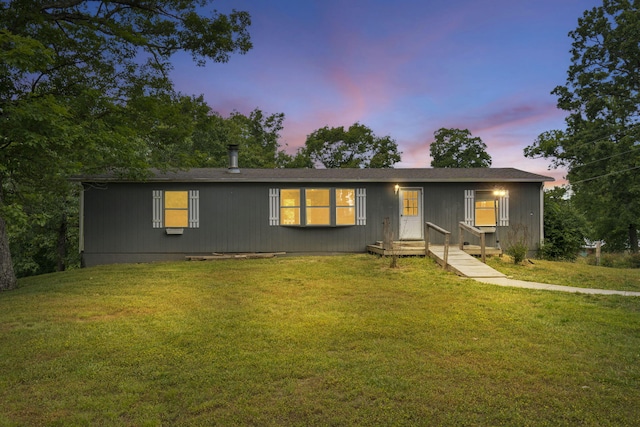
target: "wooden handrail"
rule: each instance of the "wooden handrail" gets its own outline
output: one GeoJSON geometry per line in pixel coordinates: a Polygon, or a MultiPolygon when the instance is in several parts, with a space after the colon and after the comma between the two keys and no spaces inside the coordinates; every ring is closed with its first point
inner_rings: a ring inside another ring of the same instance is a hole
{"type": "Polygon", "coordinates": [[[483,263],[486,263],[486,246],[485,231],[472,226],[468,225],[461,221],[459,224],[459,247],[462,251],[464,248],[464,231],[468,232],[475,236],[480,238],[481,244],[481,259],[483,263]]]}
{"type": "Polygon", "coordinates": [[[429,234],[430,228],[444,235],[444,259],[444,264],[443,268],[447,269],[448,261],[448,255],[449,251],[450,237],[451,233],[448,231],[430,222],[425,222],[425,254],[428,258],[429,254],[429,234]]]}

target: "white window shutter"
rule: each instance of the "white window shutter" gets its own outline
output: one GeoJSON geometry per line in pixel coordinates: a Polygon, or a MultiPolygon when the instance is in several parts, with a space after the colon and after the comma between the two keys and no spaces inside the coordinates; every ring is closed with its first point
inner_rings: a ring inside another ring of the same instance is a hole
{"type": "Polygon", "coordinates": [[[498,222],[499,226],[509,226],[509,193],[510,192],[506,191],[504,196],[499,199],[499,215],[498,222]]]}
{"type": "Polygon", "coordinates": [[[464,221],[466,225],[473,226],[475,225],[475,201],[474,203],[475,195],[475,190],[465,190],[465,217],[464,221]]]}
{"type": "Polygon", "coordinates": [[[199,228],[199,190],[190,190],[188,194],[189,196],[189,206],[188,210],[189,220],[188,225],[189,223],[189,228],[199,228]]]}
{"type": "Polygon", "coordinates": [[[356,225],[366,225],[366,188],[357,188],[356,191],[356,225]]]}
{"type": "Polygon", "coordinates": [[[152,220],[153,228],[163,228],[163,190],[153,190],[152,220]]]}
{"type": "Polygon", "coordinates": [[[279,226],[280,201],[280,192],[278,188],[270,188],[269,191],[269,226],[279,226]]]}

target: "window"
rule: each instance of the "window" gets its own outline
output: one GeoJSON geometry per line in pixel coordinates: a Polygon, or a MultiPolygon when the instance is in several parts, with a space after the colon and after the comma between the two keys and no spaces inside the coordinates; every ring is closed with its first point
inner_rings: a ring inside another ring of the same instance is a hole
{"type": "Polygon", "coordinates": [[[283,189],[280,193],[280,218],[283,225],[300,225],[300,189],[283,189]]]}
{"type": "Polygon", "coordinates": [[[273,226],[285,225],[290,226],[343,226],[366,225],[366,189],[362,188],[357,189],[351,188],[302,188],[286,189],[270,188],[269,193],[269,224],[273,226]]]}
{"type": "Polygon", "coordinates": [[[419,200],[419,191],[415,190],[403,190],[403,216],[418,216],[419,212],[418,206],[419,200]]]}
{"type": "Polygon", "coordinates": [[[481,191],[477,191],[475,196],[475,226],[496,226],[497,222],[496,220],[497,202],[492,192],[481,191]]]}
{"type": "Polygon", "coordinates": [[[199,228],[199,190],[181,191],[171,191],[153,190],[153,219],[152,223],[154,228],[199,228]]]}
{"type": "Polygon", "coordinates": [[[306,189],[305,191],[306,201],[305,199],[306,207],[306,225],[331,225],[330,211],[331,213],[329,194],[329,189],[306,189]]]}
{"type": "Polygon", "coordinates": [[[355,189],[336,189],[336,225],[355,225],[356,221],[356,211],[355,207],[356,203],[355,198],[355,189]]]}
{"type": "Polygon", "coordinates": [[[186,191],[166,191],[164,195],[164,207],[165,227],[184,228],[188,226],[188,195],[186,191]]]}
{"type": "Polygon", "coordinates": [[[496,196],[493,190],[465,190],[465,223],[472,226],[481,227],[486,226],[490,227],[501,226],[509,226],[509,192],[504,190],[502,195],[496,196]]]}

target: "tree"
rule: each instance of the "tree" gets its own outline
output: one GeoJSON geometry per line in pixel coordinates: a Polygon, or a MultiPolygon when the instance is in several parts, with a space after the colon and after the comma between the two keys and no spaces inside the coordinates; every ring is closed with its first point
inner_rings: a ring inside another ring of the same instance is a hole
{"type": "Polygon", "coordinates": [[[77,250],[79,233],[78,215],[80,186],[73,185],[71,190],[66,194],[38,192],[22,188],[20,196],[22,198],[21,209],[16,217],[7,216],[7,222],[9,226],[9,238],[14,269],[17,277],[22,277],[59,271],[80,266],[80,255],[77,250]]]}
{"type": "Polygon", "coordinates": [[[450,168],[467,168],[490,167],[492,161],[490,156],[486,151],[487,147],[479,137],[472,137],[469,130],[441,128],[434,133],[435,140],[430,145],[431,167],[450,168]]]}
{"type": "Polygon", "coordinates": [[[227,15],[214,12],[209,18],[198,14],[207,6],[207,1],[186,2],[181,0],[142,2],[136,0],[106,1],[69,1],[29,2],[0,0],[0,156],[0,290],[11,289],[16,283],[8,240],[6,218],[26,218],[21,192],[64,194],[68,189],[67,177],[73,173],[110,171],[122,174],[142,174],[151,166],[171,166],[158,155],[166,145],[183,142],[181,136],[190,134],[188,127],[177,133],[166,143],[158,140],[177,123],[174,116],[159,114],[165,106],[180,103],[181,97],[174,93],[168,76],[170,56],[179,51],[188,51],[200,66],[208,60],[226,62],[233,53],[245,53],[252,47],[248,31],[251,17],[245,12],[233,11],[227,15]]]}
{"type": "Polygon", "coordinates": [[[568,34],[572,38],[571,61],[565,85],[556,87],[552,92],[558,97],[558,107],[567,112],[566,129],[549,131],[542,134],[525,151],[525,156],[551,158],[553,167],[566,166],[576,205],[593,225],[596,240],[606,240],[608,250],[629,248],[634,252],[638,250],[637,237],[640,214],[640,151],[640,0],[604,0],[602,5],[586,11],[578,21],[578,27],[568,34]]]}
{"type": "Polygon", "coordinates": [[[196,112],[191,130],[191,134],[185,137],[182,144],[173,144],[168,148],[164,147],[159,153],[165,157],[162,161],[169,162],[173,165],[186,168],[199,167],[226,167],[228,144],[238,145],[241,153],[238,164],[242,168],[271,168],[280,167],[280,160],[284,153],[279,150],[279,144],[280,132],[283,128],[284,114],[280,113],[265,115],[261,110],[256,108],[247,116],[235,111],[227,118],[210,110],[206,103],[200,100],[196,109],[185,109],[196,112]]]}
{"type": "Polygon", "coordinates": [[[557,260],[575,260],[582,246],[585,242],[585,238],[589,236],[588,228],[586,220],[582,214],[577,210],[572,199],[568,197],[567,188],[561,187],[557,187],[545,191],[544,196],[544,243],[540,250],[540,257],[544,259],[557,260]]]}
{"type": "Polygon", "coordinates": [[[355,123],[346,130],[342,127],[330,128],[326,126],[311,133],[307,138],[304,147],[299,150],[292,162],[298,166],[314,167],[320,165],[326,168],[390,168],[401,159],[396,142],[390,136],[380,137],[376,136],[370,128],[359,123],[355,123]]]}

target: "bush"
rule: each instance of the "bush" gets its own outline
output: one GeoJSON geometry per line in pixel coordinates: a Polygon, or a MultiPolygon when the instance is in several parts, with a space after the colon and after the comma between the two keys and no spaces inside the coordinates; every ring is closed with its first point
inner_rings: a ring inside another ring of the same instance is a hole
{"type": "MultiPolygon", "coordinates": [[[[640,253],[602,253],[600,260],[600,266],[612,268],[640,268],[640,253]]],[[[587,263],[591,265],[596,265],[597,261],[595,256],[589,256],[587,259],[587,263]]]]}
{"type": "Polygon", "coordinates": [[[511,256],[515,264],[519,264],[526,259],[528,251],[528,247],[529,235],[527,227],[522,224],[515,224],[509,228],[507,235],[507,241],[505,251],[505,253],[511,256]]]}
{"type": "Polygon", "coordinates": [[[545,191],[544,198],[544,234],[545,238],[543,246],[539,250],[538,255],[540,258],[550,260],[561,260],[574,261],[577,257],[581,247],[584,243],[584,237],[588,234],[586,221],[582,215],[574,206],[571,199],[567,198],[567,192],[566,188],[557,187],[551,190],[545,191]]]}
{"type": "Polygon", "coordinates": [[[518,243],[508,247],[505,251],[509,256],[511,256],[515,264],[519,264],[525,260],[528,250],[528,246],[518,243]]]}

